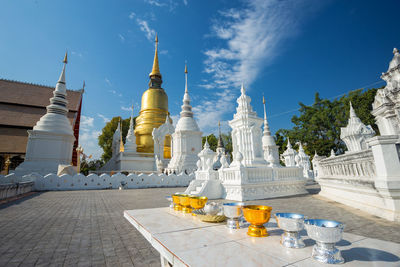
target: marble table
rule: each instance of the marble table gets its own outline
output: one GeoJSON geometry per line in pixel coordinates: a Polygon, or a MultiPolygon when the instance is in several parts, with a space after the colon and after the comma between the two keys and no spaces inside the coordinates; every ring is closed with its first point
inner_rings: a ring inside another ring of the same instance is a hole
{"type": "MultiPolygon", "coordinates": [[[[156,208],[152,209],[124,210],[124,216],[151,244],[161,254],[161,266],[167,266],[171,265],[176,266],[305,266],[333,266],[326,264],[322,264],[310,258],[314,241],[308,238],[305,231],[301,233],[306,245],[304,249],[289,249],[282,246],[279,242],[282,231],[277,226],[275,221],[272,217],[270,222],[265,224],[270,236],[261,238],[251,237],[246,234],[247,228],[236,230],[228,229],[224,223],[215,224],[202,222],[190,214],[183,214],[168,208],[156,208]]],[[[336,244],[345,260],[345,264],[339,266],[400,266],[400,244],[356,235],[344,232],[342,241],[336,244]]]]}

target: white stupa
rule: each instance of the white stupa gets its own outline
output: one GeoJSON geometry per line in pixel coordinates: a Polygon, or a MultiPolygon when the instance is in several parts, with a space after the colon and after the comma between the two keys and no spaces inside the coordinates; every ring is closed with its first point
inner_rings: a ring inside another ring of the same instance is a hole
{"type": "Polygon", "coordinates": [[[188,74],[187,67],[185,64],[185,91],[183,99],[183,104],[181,108],[180,117],[176,125],[175,131],[172,135],[172,157],[165,172],[172,173],[172,172],[179,173],[184,172],[189,173],[194,172],[197,168],[196,163],[199,159],[198,155],[202,149],[201,140],[202,133],[193,117],[192,107],[190,104],[190,99],[188,91],[188,74]]]}
{"type": "Polygon", "coordinates": [[[16,168],[15,174],[26,174],[34,172],[44,175],[51,173],[57,173],[59,165],[67,165],[71,164],[73,144],[75,140],[72,127],[67,117],[68,110],[66,97],[67,93],[66,91],[65,70],[67,62],[67,52],[63,60],[64,65],[60,76],[53,93],[53,97],[49,99],[51,104],[46,107],[47,113],[41,117],[32,130],[27,130],[29,135],[26,152],[25,161],[16,168]]]}
{"type": "Polygon", "coordinates": [[[112,148],[112,155],[113,157],[119,154],[119,153],[121,149],[121,138],[122,134],[121,127],[121,120],[119,120],[118,125],[113,135],[112,148]]]}
{"type": "Polygon", "coordinates": [[[134,133],[133,120],[133,104],[132,107],[132,113],[130,119],[130,123],[128,132],[126,137],[126,141],[124,147],[124,153],[129,154],[136,154],[137,152],[137,150],[136,137],[134,133]]]}
{"type": "Polygon", "coordinates": [[[260,144],[261,138],[261,125],[263,124],[263,120],[257,116],[257,115],[250,104],[251,98],[245,94],[245,89],[242,83],[241,90],[241,95],[237,100],[238,106],[234,115],[233,120],[229,121],[229,124],[232,129],[233,156],[235,157],[235,152],[239,150],[243,157],[243,165],[245,166],[266,165],[267,163],[263,155],[262,145],[260,144]]]}
{"type": "Polygon", "coordinates": [[[290,141],[290,140],[288,136],[288,141],[287,148],[282,155],[283,160],[284,160],[286,168],[287,167],[296,166],[295,158],[297,154],[297,152],[293,149],[291,144],[290,141]]]}
{"type": "Polygon", "coordinates": [[[352,106],[352,104],[350,101],[350,114],[347,127],[341,127],[341,133],[340,137],[345,143],[348,149],[349,150],[345,152],[354,152],[364,150],[368,148],[366,140],[374,136],[375,132],[370,125],[366,126],[361,121],[357,116],[352,106]]]}
{"type": "Polygon", "coordinates": [[[264,159],[268,162],[269,166],[274,167],[278,167],[282,165],[280,165],[279,154],[279,146],[276,145],[274,138],[271,134],[268,123],[266,113],[265,99],[263,95],[264,115],[264,128],[262,140],[264,155],[264,159]]]}
{"type": "Polygon", "coordinates": [[[309,179],[313,178],[313,173],[311,170],[310,157],[306,154],[301,142],[299,142],[299,150],[296,156],[295,157],[296,166],[303,168],[303,176],[309,179]]]}

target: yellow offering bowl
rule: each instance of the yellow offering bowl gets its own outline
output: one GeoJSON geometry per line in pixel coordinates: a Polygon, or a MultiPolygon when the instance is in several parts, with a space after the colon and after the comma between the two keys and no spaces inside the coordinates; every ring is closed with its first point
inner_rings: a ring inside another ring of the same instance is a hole
{"type": "Polygon", "coordinates": [[[270,218],[272,207],[259,205],[248,205],[243,207],[243,214],[246,220],[251,224],[249,227],[247,234],[254,237],[261,237],[268,236],[268,233],[266,229],[263,225],[264,224],[268,222],[270,218]]]}
{"type": "Polygon", "coordinates": [[[179,211],[183,210],[182,209],[182,205],[180,203],[180,195],[182,194],[173,194],[172,197],[174,205],[174,210],[179,211]]]}
{"type": "Polygon", "coordinates": [[[190,213],[192,212],[192,208],[190,206],[190,200],[189,195],[183,194],[182,193],[179,197],[179,202],[182,207],[182,211],[185,213],[190,213]]]}
{"type": "MultiPolygon", "coordinates": [[[[189,197],[190,201],[190,205],[193,209],[197,210],[198,209],[202,209],[205,205],[208,199],[207,197],[201,196],[191,196],[189,197]]],[[[194,216],[196,216],[196,214],[194,213],[191,214],[194,216]]]]}

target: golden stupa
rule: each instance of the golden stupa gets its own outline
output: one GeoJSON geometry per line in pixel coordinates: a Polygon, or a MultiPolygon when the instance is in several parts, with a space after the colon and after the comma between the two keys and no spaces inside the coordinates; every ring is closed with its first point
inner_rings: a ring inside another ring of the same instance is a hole
{"type": "MultiPolygon", "coordinates": [[[[164,123],[168,114],[168,97],[163,88],[161,88],[162,80],[162,76],[159,69],[158,54],[158,38],[156,35],[155,44],[155,52],[152,71],[149,75],[150,77],[149,88],[143,93],[141,103],[141,109],[139,115],[136,119],[135,136],[136,134],[137,152],[154,153],[154,143],[152,135],[153,129],[158,127],[164,123]]],[[[164,158],[171,158],[171,135],[166,135],[164,143],[164,158]]]]}

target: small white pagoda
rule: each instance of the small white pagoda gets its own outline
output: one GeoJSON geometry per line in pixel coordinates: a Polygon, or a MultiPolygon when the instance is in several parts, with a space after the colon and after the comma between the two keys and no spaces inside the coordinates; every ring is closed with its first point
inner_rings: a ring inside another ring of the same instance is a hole
{"type": "Polygon", "coordinates": [[[28,174],[34,172],[44,175],[51,173],[57,173],[59,165],[70,165],[73,146],[75,139],[72,127],[67,117],[68,110],[66,96],[67,94],[66,89],[65,70],[67,62],[67,52],[63,60],[64,65],[60,76],[53,93],[53,97],[49,99],[51,104],[46,107],[47,113],[41,117],[32,130],[27,130],[29,135],[26,152],[25,161],[17,167],[14,172],[18,175],[28,174]]]}
{"type": "Polygon", "coordinates": [[[264,158],[268,163],[270,167],[278,167],[282,165],[280,165],[279,152],[279,146],[276,145],[274,137],[272,136],[270,131],[269,126],[267,119],[266,112],[265,99],[263,95],[264,116],[264,128],[262,140],[264,154],[264,158]]]}
{"type": "Polygon", "coordinates": [[[199,159],[198,155],[201,151],[202,133],[193,117],[192,107],[190,104],[190,99],[188,91],[188,72],[186,64],[185,66],[185,91],[183,99],[183,104],[181,107],[180,118],[176,124],[175,131],[172,135],[172,157],[165,171],[163,172],[172,173],[179,173],[183,172],[188,174],[194,172],[197,168],[196,163],[199,159]]]}
{"type": "Polygon", "coordinates": [[[296,166],[296,163],[295,158],[297,154],[297,152],[293,149],[291,144],[290,141],[290,140],[288,136],[287,141],[288,139],[287,148],[281,156],[281,157],[284,162],[286,167],[289,167],[296,166]]]}
{"type": "Polygon", "coordinates": [[[366,140],[374,136],[375,132],[370,125],[366,126],[361,121],[357,116],[354,110],[351,101],[349,105],[350,107],[350,114],[347,126],[341,128],[341,132],[340,137],[345,143],[348,149],[346,153],[350,152],[354,152],[364,150],[368,148],[366,140]]]}

